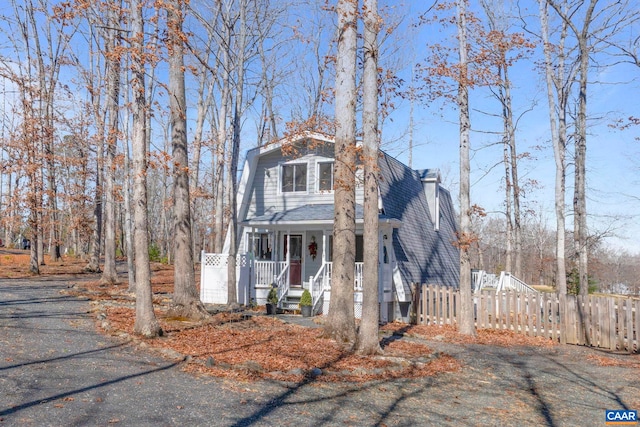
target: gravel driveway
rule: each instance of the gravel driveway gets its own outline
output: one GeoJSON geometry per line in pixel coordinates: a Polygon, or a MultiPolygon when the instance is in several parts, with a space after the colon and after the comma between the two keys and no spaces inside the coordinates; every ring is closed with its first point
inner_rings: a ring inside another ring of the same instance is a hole
{"type": "Polygon", "coordinates": [[[241,383],[187,374],[180,370],[180,361],[168,360],[129,343],[96,333],[89,302],[59,293],[77,278],[59,276],[24,280],[0,279],[0,426],[43,426],[318,426],[322,425],[365,426],[495,425],[532,426],[604,426],[604,409],[640,409],[640,355],[615,355],[616,359],[634,366],[601,366],[585,361],[587,355],[603,355],[596,350],[572,346],[558,346],[551,348],[504,348],[475,345],[457,345],[434,341],[427,342],[434,350],[449,353],[465,364],[461,372],[417,380],[397,380],[355,385],[318,383],[283,384],[271,382],[241,383]]]}

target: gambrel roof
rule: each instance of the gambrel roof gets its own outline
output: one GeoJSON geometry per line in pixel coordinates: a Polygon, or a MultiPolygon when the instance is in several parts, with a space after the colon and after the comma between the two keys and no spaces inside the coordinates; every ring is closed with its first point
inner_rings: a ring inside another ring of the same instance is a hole
{"type": "MultiPolygon", "coordinates": [[[[441,187],[437,170],[430,169],[418,171],[414,170],[382,151],[379,159],[380,177],[379,181],[381,212],[380,221],[393,224],[393,246],[398,268],[407,295],[409,284],[413,282],[459,287],[459,253],[455,244],[457,228],[455,213],[449,192],[441,187]]],[[[284,144],[312,140],[324,146],[323,157],[333,156],[333,150],[326,146],[334,143],[333,138],[320,133],[306,132],[248,151],[238,195],[238,214],[243,226],[258,227],[262,226],[319,224],[330,225],[333,221],[334,215],[332,194],[315,194],[293,195],[295,203],[281,203],[287,196],[280,194],[260,195],[262,203],[256,204],[255,199],[258,190],[252,187],[267,186],[267,178],[272,186],[277,180],[276,176],[265,174],[266,167],[273,169],[281,162],[288,161],[280,152],[284,144]],[[260,175],[256,176],[260,167],[260,175]]],[[[362,205],[356,205],[356,222],[362,222],[363,214],[362,205]]]]}
{"type": "Polygon", "coordinates": [[[435,218],[431,218],[428,200],[424,190],[423,180],[434,176],[434,170],[427,174],[413,170],[384,152],[379,161],[381,179],[379,187],[385,214],[399,219],[403,225],[393,233],[393,242],[397,262],[405,284],[413,282],[431,284],[437,284],[454,287],[459,287],[459,252],[455,245],[457,226],[455,214],[449,192],[439,186],[439,197],[430,203],[439,203],[439,209],[432,209],[439,214],[439,228],[435,230],[435,218]]]}

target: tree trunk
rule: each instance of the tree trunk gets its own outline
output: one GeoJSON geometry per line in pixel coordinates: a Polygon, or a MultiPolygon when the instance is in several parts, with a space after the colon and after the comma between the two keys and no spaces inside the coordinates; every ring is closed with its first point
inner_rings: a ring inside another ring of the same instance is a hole
{"type": "Polygon", "coordinates": [[[579,34],[576,30],[580,54],[578,107],[577,132],[575,146],[575,178],[574,201],[574,232],[578,263],[580,294],[585,297],[588,293],[588,239],[586,195],[586,163],[587,129],[587,93],[590,47],[588,43],[590,25],[597,0],[590,0],[584,19],[582,29],[579,34]]]}
{"type": "MultiPolygon", "coordinates": [[[[510,164],[509,147],[510,146],[508,133],[506,129],[505,108],[503,103],[503,124],[505,128],[503,132],[503,161],[505,176],[505,209],[506,239],[505,262],[504,270],[508,272],[512,272],[513,245],[514,239],[512,215],[512,203],[511,196],[512,190],[510,164]]],[[[500,96],[504,102],[502,87],[499,88],[500,96]]]]}
{"type": "Polygon", "coordinates": [[[475,335],[474,314],[474,306],[472,292],[470,256],[470,247],[472,242],[470,192],[470,161],[469,157],[470,151],[470,127],[468,89],[467,38],[466,9],[466,0],[457,0],[456,6],[458,36],[459,44],[460,71],[457,101],[460,118],[460,229],[458,239],[460,255],[460,314],[459,329],[460,333],[468,335],[475,335]]]}
{"type": "MultiPolygon", "coordinates": [[[[136,278],[134,257],[134,248],[132,223],[131,188],[131,172],[129,142],[129,138],[124,138],[123,145],[124,163],[123,192],[125,215],[124,228],[127,263],[128,285],[128,292],[135,292],[136,278]]],[[[130,136],[129,113],[125,117],[125,134],[130,136]]],[[[129,97],[130,91],[126,91],[126,104],[130,106],[129,97]]]]}
{"type": "Polygon", "coordinates": [[[192,245],[193,254],[197,257],[197,245],[199,233],[198,220],[197,222],[200,203],[197,202],[201,199],[199,195],[199,178],[203,136],[203,132],[206,113],[211,102],[211,95],[210,84],[208,84],[209,73],[202,69],[198,89],[197,114],[193,140],[193,156],[190,169],[191,174],[190,179],[190,191],[191,213],[192,219],[191,223],[192,245]]]}
{"type": "Polygon", "coordinates": [[[339,0],[337,8],[338,18],[338,49],[336,62],[335,109],[336,136],[335,141],[334,205],[333,252],[333,269],[330,304],[324,333],[338,342],[353,346],[356,336],[354,312],[355,233],[355,215],[356,121],[356,79],[357,1],[349,0],[339,0]]]}
{"type": "Polygon", "coordinates": [[[138,0],[131,0],[132,18],[132,74],[131,87],[133,95],[132,114],[133,134],[132,138],[133,160],[134,186],[133,200],[134,204],[134,237],[136,276],[136,314],[134,328],[134,332],[146,337],[153,337],[163,334],[153,311],[152,292],[150,278],[151,274],[149,260],[147,201],[147,195],[146,178],[147,174],[146,125],[146,115],[144,55],[144,35],[142,6],[138,0]]]}
{"type": "Polygon", "coordinates": [[[241,134],[241,121],[243,101],[243,92],[245,76],[245,66],[247,43],[247,33],[248,31],[247,20],[248,3],[244,0],[239,3],[239,31],[236,49],[236,76],[235,98],[232,127],[233,131],[231,155],[228,181],[229,187],[229,239],[230,243],[229,247],[228,270],[228,304],[232,306],[237,304],[238,300],[236,284],[236,263],[238,246],[237,219],[237,176],[241,134]]]}
{"type": "Polygon", "coordinates": [[[515,125],[513,119],[513,110],[511,92],[511,82],[509,76],[509,69],[504,51],[502,53],[502,62],[506,65],[503,67],[504,107],[505,130],[508,137],[509,150],[510,176],[511,176],[510,183],[512,192],[513,208],[513,244],[512,271],[519,279],[522,275],[522,233],[521,214],[520,191],[518,168],[518,162],[516,138],[515,125]]]}
{"type": "Polygon", "coordinates": [[[361,354],[377,354],[382,352],[379,343],[379,330],[378,326],[380,318],[379,311],[379,224],[378,201],[378,156],[379,152],[378,133],[378,73],[377,69],[378,55],[378,46],[377,42],[378,26],[377,0],[364,0],[363,6],[364,14],[364,60],[363,83],[363,151],[364,173],[364,231],[363,240],[364,244],[363,289],[363,298],[362,317],[358,332],[357,351],[361,354]]]}
{"type": "Polygon", "coordinates": [[[94,209],[93,213],[94,219],[94,224],[93,233],[91,241],[90,257],[88,265],[84,269],[89,272],[97,273],[101,273],[100,264],[100,258],[102,238],[102,220],[103,206],[102,202],[103,186],[103,173],[104,169],[103,165],[104,161],[103,154],[103,142],[100,138],[97,143],[96,168],[96,176],[94,200],[94,209]]]}
{"type": "MultiPolygon", "coordinates": [[[[215,206],[214,235],[214,253],[221,253],[223,248],[225,216],[224,208],[225,168],[225,157],[227,142],[227,118],[229,106],[230,90],[231,79],[230,72],[230,54],[228,51],[231,39],[231,29],[225,24],[224,34],[224,38],[227,48],[222,48],[222,82],[220,106],[218,117],[218,133],[217,138],[216,165],[214,189],[215,206]]],[[[228,179],[235,179],[230,174],[228,179]]]]}
{"type": "Polygon", "coordinates": [[[182,31],[184,5],[182,0],[175,0],[168,3],[167,9],[169,56],[169,90],[171,122],[171,133],[173,164],[174,231],[173,235],[174,255],[174,288],[172,313],[176,315],[196,320],[204,319],[208,314],[200,301],[195,281],[191,228],[188,157],[186,128],[187,118],[184,72],[183,45],[182,39],[184,35],[182,31]]]}
{"type": "MultiPolygon", "coordinates": [[[[121,61],[119,55],[112,54],[108,56],[107,77],[107,104],[106,108],[109,116],[109,121],[107,129],[106,146],[105,195],[105,245],[104,266],[101,282],[107,284],[112,285],[119,282],[117,274],[115,261],[116,253],[116,164],[115,160],[119,129],[119,99],[120,87],[121,61]]],[[[118,48],[117,37],[115,33],[120,21],[114,10],[108,10],[108,19],[112,28],[108,30],[107,40],[105,44],[105,52],[113,52],[118,48]]]]}
{"type": "MultiPolygon", "coordinates": [[[[552,59],[551,52],[552,47],[549,40],[548,13],[548,0],[539,0],[539,9],[541,24],[541,32],[543,40],[543,49],[545,61],[545,77],[551,134],[555,163],[555,202],[556,224],[556,254],[555,277],[556,290],[559,295],[566,295],[567,291],[565,254],[565,232],[566,228],[565,209],[566,167],[565,163],[566,151],[566,129],[564,117],[565,108],[560,92],[558,93],[560,105],[556,105],[554,94],[554,69],[555,65],[552,59]],[[557,126],[554,111],[558,111],[558,124],[557,126]]],[[[556,61],[560,67],[564,66],[564,60],[556,61]]],[[[564,54],[562,45],[558,50],[560,55],[564,54]]],[[[562,75],[564,68],[559,68],[558,73],[562,75]]],[[[557,84],[555,87],[560,88],[557,84]]]]}

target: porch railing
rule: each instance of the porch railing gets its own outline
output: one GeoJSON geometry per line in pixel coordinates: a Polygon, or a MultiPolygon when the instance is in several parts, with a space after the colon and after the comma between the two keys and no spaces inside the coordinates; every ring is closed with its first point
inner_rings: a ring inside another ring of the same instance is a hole
{"type": "Polygon", "coordinates": [[[510,274],[511,273],[502,272],[500,278],[500,284],[497,290],[514,289],[520,292],[531,293],[538,293],[535,289],[528,285],[524,282],[516,277],[510,274]]]}
{"type": "Polygon", "coordinates": [[[255,278],[255,285],[269,285],[274,283],[274,278],[277,278],[282,272],[286,265],[286,261],[254,261],[253,266],[254,264],[255,278]]]}
{"type": "Polygon", "coordinates": [[[312,313],[317,313],[317,306],[323,295],[325,288],[325,284],[324,284],[327,272],[331,270],[331,266],[330,263],[323,263],[323,264],[316,274],[316,275],[310,277],[310,282],[309,287],[312,298],[312,313]]]}
{"type": "Polygon", "coordinates": [[[277,304],[280,308],[280,303],[288,293],[289,289],[289,279],[288,281],[289,264],[285,264],[285,266],[279,275],[275,277],[274,284],[277,288],[278,302],[277,304]]]}
{"type": "MultiPolygon", "coordinates": [[[[355,262],[354,283],[354,289],[357,293],[362,291],[363,262],[355,262]]],[[[324,287],[327,291],[331,289],[332,267],[332,262],[328,262],[323,265],[325,272],[323,283],[324,287]]]]}
{"type": "Polygon", "coordinates": [[[354,290],[357,292],[361,292],[363,288],[363,284],[362,280],[363,276],[363,263],[360,263],[356,262],[355,265],[354,286],[354,290]]]}
{"type": "Polygon", "coordinates": [[[527,293],[536,293],[536,290],[521,280],[507,272],[502,271],[499,276],[495,274],[491,274],[481,270],[472,272],[472,281],[474,285],[474,292],[478,292],[486,288],[493,288],[497,291],[501,291],[511,289],[527,293]]]}

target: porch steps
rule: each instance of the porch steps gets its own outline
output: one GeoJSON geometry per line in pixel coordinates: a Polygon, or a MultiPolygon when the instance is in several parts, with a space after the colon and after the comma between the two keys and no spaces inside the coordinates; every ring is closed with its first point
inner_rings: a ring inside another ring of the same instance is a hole
{"type": "Polygon", "coordinates": [[[303,289],[302,287],[298,288],[290,288],[287,294],[282,301],[281,309],[286,311],[299,310],[299,304],[303,289]]]}

